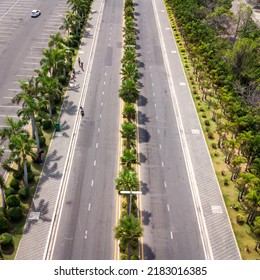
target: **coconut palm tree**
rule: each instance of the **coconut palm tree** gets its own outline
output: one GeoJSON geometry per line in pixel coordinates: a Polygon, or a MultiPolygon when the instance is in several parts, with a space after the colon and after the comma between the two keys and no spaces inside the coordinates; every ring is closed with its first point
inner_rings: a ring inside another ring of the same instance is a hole
{"type": "Polygon", "coordinates": [[[27,163],[27,157],[30,156],[34,158],[36,157],[36,154],[32,151],[35,146],[35,140],[31,138],[27,132],[22,132],[22,133],[15,135],[13,135],[10,139],[9,148],[11,151],[9,158],[12,160],[16,158],[18,158],[20,162],[23,166],[23,172],[24,186],[28,188],[28,177],[27,166],[26,161],[27,163]]]}
{"type": "Polygon", "coordinates": [[[136,117],[136,110],[134,104],[129,103],[125,103],[124,105],[123,116],[125,119],[126,117],[129,122],[133,120],[134,121],[136,117]]]}
{"type": "Polygon", "coordinates": [[[17,134],[21,133],[19,132],[24,132],[25,130],[24,126],[28,123],[27,122],[25,119],[21,119],[17,121],[16,121],[11,117],[6,116],[6,122],[7,126],[0,130],[0,137],[3,139],[10,139],[11,136],[17,134]]]}
{"type": "Polygon", "coordinates": [[[122,66],[121,72],[120,74],[122,75],[122,79],[131,79],[135,82],[137,82],[139,76],[139,72],[137,67],[135,63],[128,63],[128,64],[123,67],[122,66]]]}
{"type": "Polygon", "coordinates": [[[122,101],[130,103],[134,103],[137,101],[139,93],[138,87],[136,82],[131,79],[126,79],[122,81],[121,87],[119,91],[119,96],[124,100],[122,101]]]}
{"type": "Polygon", "coordinates": [[[141,227],[141,223],[139,219],[135,217],[131,214],[120,219],[118,224],[116,228],[115,229],[115,238],[119,240],[123,244],[127,244],[128,250],[128,258],[130,261],[131,253],[131,247],[132,243],[142,236],[143,232],[143,228],[141,227]]]}
{"type": "Polygon", "coordinates": [[[40,86],[39,92],[40,91],[42,97],[48,101],[48,106],[49,116],[51,120],[52,118],[52,112],[54,108],[54,104],[56,100],[61,100],[61,97],[63,93],[60,89],[59,81],[55,78],[52,78],[48,76],[44,75],[41,75],[37,78],[40,86]]]}
{"type": "Polygon", "coordinates": [[[128,190],[132,191],[136,191],[139,187],[139,184],[136,172],[133,170],[126,168],[124,168],[119,174],[118,178],[115,179],[116,186],[116,190],[117,188],[118,192],[128,190]]]}
{"type": "Polygon", "coordinates": [[[40,145],[39,134],[35,119],[36,115],[38,115],[44,118],[46,118],[46,110],[48,102],[49,101],[42,99],[44,98],[38,98],[38,99],[31,96],[29,96],[25,94],[18,94],[13,98],[13,102],[16,102],[18,105],[21,100],[25,101],[24,102],[24,105],[22,109],[18,110],[17,114],[19,118],[21,115],[25,120],[29,121],[30,119],[32,130],[32,137],[36,139],[37,147],[37,152],[41,151],[40,150],[40,145]]]}
{"type": "Polygon", "coordinates": [[[121,131],[122,137],[123,138],[126,140],[126,145],[127,149],[129,149],[134,146],[134,141],[136,138],[136,133],[137,129],[136,128],[136,124],[133,122],[124,122],[121,127],[122,127],[121,131]]]}
{"type": "MultiPolygon", "coordinates": [[[[6,207],[5,203],[5,199],[4,192],[5,184],[4,179],[2,175],[0,175],[0,188],[1,194],[2,206],[0,207],[4,208],[6,207]]],[[[5,147],[0,147],[0,161],[1,161],[4,154],[5,149],[3,148],[5,147]]]]}
{"type": "Polygon", "coordinates": [[[133,164],[137,164],[138,163],[136,153],[134,150],[130,150],[126,149],[123,152],[123,153],[120,159],[121,159],[121,162],[122,166],[126,167],[130,169],[133,164]]]}

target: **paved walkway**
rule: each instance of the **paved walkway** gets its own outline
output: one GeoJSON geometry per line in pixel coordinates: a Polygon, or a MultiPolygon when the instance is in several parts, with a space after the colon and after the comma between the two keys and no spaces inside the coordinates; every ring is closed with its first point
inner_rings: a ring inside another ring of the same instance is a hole
{"type": "Polygon", "coordinates": [[[59,120],[61,127],[61,132],[56,132],[51,142],[48,154],[44,163],[42,173],[25,226],[24,231],[16,256],[16,260],[38,260],[45,259],[47,253],[46,244],[50,237],[52,227],[56,217],[55,212],[57,205],[57,199],[65,186],[64,179],[68,166],[68,160],[71,156],[71,148],[76,139],[75,129],[79,124],[81,120],[81,116],[79,112],[79,107],[84,105],[85,96],[87,93],[87,81],[89,78],[91,65],[90,65],[93,54],[93,48],[97,35],[95,31],[102,13],[102,6],[103,0],[94,0],[92,7],[92,12],[84,34],[78,56],[83,63],[83,72],[76,61],[75,65],[76,77],[76,82],[71,84],[67,92],[62,109],[59,120]]]}

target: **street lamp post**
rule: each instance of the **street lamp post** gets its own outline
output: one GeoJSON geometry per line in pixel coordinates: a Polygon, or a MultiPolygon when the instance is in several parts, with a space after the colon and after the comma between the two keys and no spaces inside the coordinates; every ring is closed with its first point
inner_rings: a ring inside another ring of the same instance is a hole
{"type": "Polygon", "coordinates": [[[128,217],[131,213],[131,209],[132,199],[132,194],[142,194],[142,192],[140,191],[120,191],[120,194],[130,194],[130,199],[128,213],[128,217]]]}

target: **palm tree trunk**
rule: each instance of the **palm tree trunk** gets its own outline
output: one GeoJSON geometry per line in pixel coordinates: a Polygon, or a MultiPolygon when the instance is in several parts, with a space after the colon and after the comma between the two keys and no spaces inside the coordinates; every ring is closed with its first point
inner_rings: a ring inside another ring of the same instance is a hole
{"type": "Polygon", "coordinates": [[[24,179],[23,177],[24,181],[24,184],[25,188],[28,188],[28,175],[27,166],[26,162],[27,162],[25,158],[24,160],[24,179]]]}
{"type": "Polygon", "coordinates": [[[41,152],[40,151],[40,143],[38,129],[37,125],[36,125],[34,116],[32,114],[31,118],[32,126],[34,129],[35,138],[37,146],[37,153],[41,152]]]}

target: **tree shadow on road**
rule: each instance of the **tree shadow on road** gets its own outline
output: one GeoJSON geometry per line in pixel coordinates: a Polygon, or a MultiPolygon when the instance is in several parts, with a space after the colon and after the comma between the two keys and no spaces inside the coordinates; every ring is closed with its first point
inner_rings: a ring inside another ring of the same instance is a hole
{"type": "Polygon", "coordinates": [[[140,127],[138,127],[139,135],[139,140],[138,138],[139,143],[147,143],[149,142],[151,137],[149,132],[145,129],[140,127]]]}
{"type": "Polygon", "coordinates": [[[151,247],[144,243],[143,248],[144,246],[144,260],[153,260],[155,259],[155,255],[152,249],[151,248],[151,247]]]}
{"type": "Polygon", "coordinates": [[[145,96],[141,95],[139,95],[138,102],[138,106],[143,106],[147,105],[148,101],[148,100],[145,96]]]}
{"type": "Polygon", "coordinates": [[[143,210],[142,213],[142,221],[143,225],[149,225],[150,223],[150,219],[152,215],[152,213],[145,210],[143,210]]]}
{"type": "Polygon", "coordinates": [[[142,111],[138,111],[138,124],[141,125],[145,125],[148,121],[149,123],[149,116],[148,118],[146,114],[141,112],[142,111]]]}

